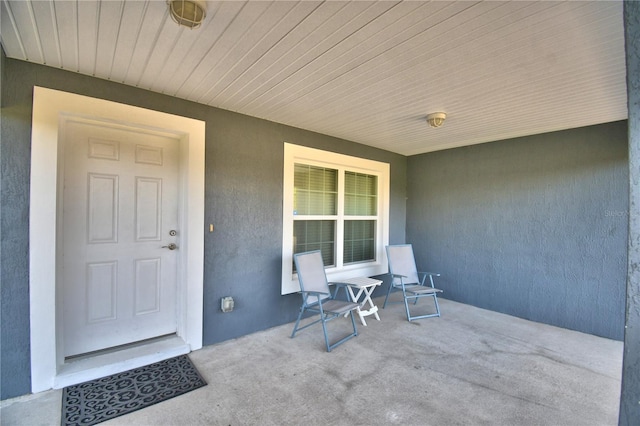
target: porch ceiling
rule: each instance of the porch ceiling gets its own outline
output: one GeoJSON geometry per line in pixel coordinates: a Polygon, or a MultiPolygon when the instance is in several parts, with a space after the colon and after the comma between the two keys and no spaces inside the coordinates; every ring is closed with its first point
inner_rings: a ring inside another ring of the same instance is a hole
{"type": "Polygon", "coordinates": [[[141,1],[1,0],[0,37],[6,56],[93,76],[361,143],[406,155],[619,120],[627,118],[622,1],[494,1],[413,1],[403,2],[381,1],[208,1],[207,17],[201,28],[190,30],[179,26],[169,17],[165,1],[141,1]],[[426,114],[438,111],[447,112],[446,124],[435,130],[425,122],[426,114]]]}

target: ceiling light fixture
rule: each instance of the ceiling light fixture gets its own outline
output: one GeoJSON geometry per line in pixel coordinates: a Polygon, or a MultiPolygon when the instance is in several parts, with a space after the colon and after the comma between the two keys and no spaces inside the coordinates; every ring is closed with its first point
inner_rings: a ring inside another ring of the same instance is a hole
{"type": "Polygon", "coordinates": [[[202,0],[169,0],[168,2],[170,15],[174,21],[180,25],[182,25],[192,29],[199,27],[206,16],[206,2],[202,0]]]}
{"type": "Polygon", "coordinates": [[[446,118],[446,113],[442,112],[435,112],[437,113],[432,113],[427,115],[426,119],[430,127],[436,128],[442,126],[446,118]]]}

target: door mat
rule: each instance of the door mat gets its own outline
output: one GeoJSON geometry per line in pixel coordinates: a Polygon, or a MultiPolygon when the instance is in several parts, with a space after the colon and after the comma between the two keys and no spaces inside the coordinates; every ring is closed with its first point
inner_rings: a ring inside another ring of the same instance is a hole
{"type": "Polygon", "coordinates": [[[121,416],[180,395],[201,387],[207,384],[186,354],[177,357],[102,378],[64,388],[62,398],[62,415],[61,426],[80,425],[93,425],[116,417],[121,416]]]}

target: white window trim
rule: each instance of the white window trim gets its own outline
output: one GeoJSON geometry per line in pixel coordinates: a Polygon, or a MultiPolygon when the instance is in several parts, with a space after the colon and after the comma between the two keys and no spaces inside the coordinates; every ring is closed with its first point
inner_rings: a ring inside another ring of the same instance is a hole
{"type": "MultiPolygon", "coordinates": [[[[300,163],[346,170],[378,176],[378,206],[379,218],[377,222],[376,237],[376,248],[375,261],[345,265],[338,265],[326,268],[327,280],[332,281],[359,276],[372,276],[387,273],[388,269],[386,260],[385,247],[388,243],[389,237],[389,216],[390,164],[292,144],[284,142],[283,212],[282,283],[281,295],[298,292],[300,289],[297,275],[292,274],[294,206],[293,194],[294,180],[294,163],[300,163]]],[[[338,243],[335,250],[342,252],[342,245],[338,243]]]]}

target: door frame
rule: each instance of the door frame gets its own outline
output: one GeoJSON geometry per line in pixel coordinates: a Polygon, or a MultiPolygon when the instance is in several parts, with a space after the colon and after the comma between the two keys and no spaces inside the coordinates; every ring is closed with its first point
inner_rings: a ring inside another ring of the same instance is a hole
{"type": "MultiPolygon", "coordinates": [[[[180,139],[179,206],[179,223],[183,250],[179,250],[177,301],[177,335],[190,351],[202,348],[203,309],[204,209],[204,166],[205,122],[197,120],[104,100],[44,88],[35,86],[33,96],[29,235],[30,248],[29,273],[31,361],[31,376],[32,392],[38,392],[56,387],[65,365],[62,343],[64,338],[60,313],[57,307],[62,303],[61,292],[57,290],[57,283],[61,275],[59,225],[58,217],[62,214],[60,198],[62,194],[59,170],[62,165],[60,135],[65,119],[76,117],[156,130],[174,135],[180,139]]],[[[105,365],[93,371],[94,375],[100,374],[101,369],[112,374],[117,368],[132,369],[130,361],[119,366],[105,365]]],[[[164,353],[169,358],[170,349],[164,353]]],[[[160,352],[157,357],[164,358],[160,352]]]]}

